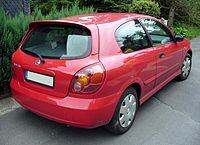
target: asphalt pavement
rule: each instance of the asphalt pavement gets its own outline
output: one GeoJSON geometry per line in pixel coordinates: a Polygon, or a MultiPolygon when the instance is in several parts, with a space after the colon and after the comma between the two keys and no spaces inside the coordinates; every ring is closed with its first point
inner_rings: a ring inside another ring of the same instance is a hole
{"type": "MultiPolygon", "coordinates": [[[[92,129],[82,129],[71,127],[67,127],[66,125],[57,123],[38,116],[17,105],[11,101],[15,107],[10,107],[8,104],[7,107],[0,107],[0,145],[200,145],[200,37],[192,40],[193,48],[193,65],[191,74],[187,81],[182,82],[172,81],[145,103],[142,106],[139,110],[132,128],[126,134],[119,136],[113,135],[105,131],[103,127],[92,129]]],[[[2,101],[0,100],[0,106],[2,101]]]]}

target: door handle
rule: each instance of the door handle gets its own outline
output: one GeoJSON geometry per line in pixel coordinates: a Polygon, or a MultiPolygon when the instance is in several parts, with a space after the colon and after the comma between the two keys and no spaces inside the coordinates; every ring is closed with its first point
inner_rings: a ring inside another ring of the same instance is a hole
{"type": "Polygon", "coordinates": [[[159,56],[161,59],[165,57],[165,55],[162,51],[159,56]]]}

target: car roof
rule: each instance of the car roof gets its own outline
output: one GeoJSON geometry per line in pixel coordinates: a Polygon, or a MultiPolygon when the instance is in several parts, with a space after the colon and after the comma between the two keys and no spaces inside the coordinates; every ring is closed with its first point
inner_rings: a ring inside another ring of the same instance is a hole
{"type": "Polygon", "coordinates": [[[108,24],[112,22],[125,21],[127,21],[131,19],[144,18],[153,18],[153,17],[145,15],[140,14],[128,13],[95,13],[91,14],[86,14],[74,16],[67,17],[65,18],[61,18],[53,20],[40,20],[34,21],[29,24],[29,29],[33,28],[36,25],[42,24],[59,23],[65,23],[76,24],[84,26],[89,25],[107,24],[108,24]]]}
{"type": "Polygon", "coordinates": [[[83,24],[85,25],[98,24],[110,23],[113,22],[125,19],[136,18],[147,17],[147,16],[139,14],[127,13],[96,13],[92,14],[87,14],[74,16],[58,19],[56,20],[69,21],[70,21],[83,24]]]}

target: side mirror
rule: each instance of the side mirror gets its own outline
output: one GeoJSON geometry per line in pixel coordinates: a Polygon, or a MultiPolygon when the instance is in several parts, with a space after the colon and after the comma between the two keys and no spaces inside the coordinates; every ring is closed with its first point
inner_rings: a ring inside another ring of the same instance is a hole
{"type": "Polygon", "coordinates": [[[176,42],[182,42],[184,39],[185,38],[181,35],[175,35],[175,38],[176,42]]]}

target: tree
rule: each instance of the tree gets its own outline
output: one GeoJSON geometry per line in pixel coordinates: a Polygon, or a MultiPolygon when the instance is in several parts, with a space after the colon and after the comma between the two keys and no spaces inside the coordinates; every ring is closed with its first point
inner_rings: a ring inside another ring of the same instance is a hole
{"type": "MultiPolygon", "coordinates": [[[[198,21],[200,14],[200,0],[156,0],[159,4],[161,6],[161,10],[162,16],[163,17],[167,19],[168,19],[168,24],[171,28],[173,26],[174,22],[174,20],[184,21],[188,23],[191,23],[198,24],[195,22],[200,21],[199,19],[198,21]]],[[[199,23],[200,25],[200,22],[199,23]]]]}
{"type": "Polygon", "coordinates": [[[173,26],[175,13],[176,5],[176,4],[175,0],[172,0],[170,1],[169,10],[168,22],[168,26],[171,27],[173,26]]]}

